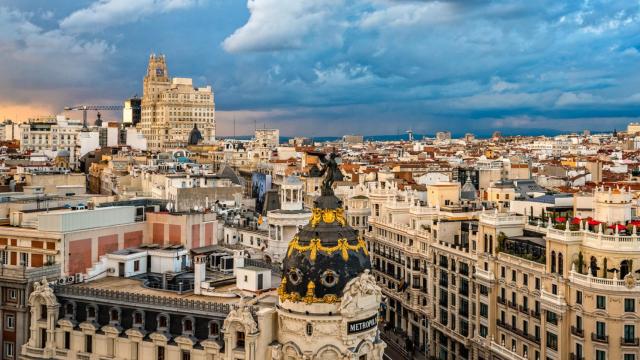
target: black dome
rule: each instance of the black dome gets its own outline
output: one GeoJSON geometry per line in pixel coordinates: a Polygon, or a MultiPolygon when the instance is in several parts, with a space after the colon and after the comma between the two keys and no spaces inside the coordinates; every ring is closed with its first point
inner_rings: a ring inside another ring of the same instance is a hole
{"type": "Polygon", "coordinates": [[[342,296],[345,285],[352,279],[357,277],[367,269],[371,269],[371,263],[364,239],[358,232],[346,224],[342,203],[332,192],[320,197],[315,201],[310,222],[300,230],[290,243],[283,264],[283,279],[278,291],[281,302],[287,300],[295,302],[316,303],[337,303],[342,296]]]}
{"type": "Polygon", "coordinates": [[[201,134],[201,133],[197,127],[197,124],[194,124],[194,126],[189,135],[188,144],[189,145],[197,145],[203,138],[201,134]]]}

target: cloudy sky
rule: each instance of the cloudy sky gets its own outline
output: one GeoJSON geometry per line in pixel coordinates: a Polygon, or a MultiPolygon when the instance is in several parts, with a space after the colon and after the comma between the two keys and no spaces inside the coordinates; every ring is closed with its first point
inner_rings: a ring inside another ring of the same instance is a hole
{"type": "Polygon", "coordinates": [[[238,133],[248,133],[256,126],[279,127],[284,135],[392,134],[410,128],[425,134],[440,130],[485,132],[494,129],[525,133],[539,129],[574,130],[609,130],[622,127],[640,115],[640,1],[605,1],[349,0],[0,0],[0,118],[24,119],[29,116],[60,112],[65,105],[120,103],[123,98],[140,93],[149,53],[165,53],[171,76],[193,77],[197,85],[211,84],[215,90],[218,127],[222,135],[232,134],[234,118],[238,133]]]}

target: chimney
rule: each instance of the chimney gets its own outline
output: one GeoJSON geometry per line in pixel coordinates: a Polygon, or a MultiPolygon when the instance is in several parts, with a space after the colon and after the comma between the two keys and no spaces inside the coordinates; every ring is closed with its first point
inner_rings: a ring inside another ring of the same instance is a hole
{"type": "Polygon", "coordinates": [[[204,280],[205,282],[206,272],[206,255],[198,255],[193,258],[194,270],[194,294],[199,295],[201,294],[201,285],[204,280]]]}

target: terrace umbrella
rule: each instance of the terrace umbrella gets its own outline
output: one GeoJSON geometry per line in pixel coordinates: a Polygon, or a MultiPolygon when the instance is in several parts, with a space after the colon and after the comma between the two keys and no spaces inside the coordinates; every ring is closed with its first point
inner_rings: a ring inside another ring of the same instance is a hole
{"type": "Polygon", "coordinates": [[[559,223],[564,223],[566,222],[566,218],[564,217],[557,217],[556,216],[555,221],[559,223]]]}
{"type": "Polygon", "coordinates": [[[634,220],[629,222],[629,225],[633,226],[640,227],[640,220],[634,220]]]}
{"type": "Polygon", "coordinates": [[[571,220],[571,224],[574,225],[580,225],[582,220],[579,217],[575,217],[571,220]]]}
{"type": "Polygon", "coordinates": [[[607,228],[614,229],[617,227],[618,232],[619,231],[624,230],[626,230],[626,226],[625,226],[621,224],[614,224],[612,225],[611,225],[607,228]]]}
{"type": "Polygon", "coordinates": [[[593,219],[589,219],[587,223],[588,223],[588,225],[592,226],[596,226],[600,224],[601,222],[598,221],[593,219]]]}

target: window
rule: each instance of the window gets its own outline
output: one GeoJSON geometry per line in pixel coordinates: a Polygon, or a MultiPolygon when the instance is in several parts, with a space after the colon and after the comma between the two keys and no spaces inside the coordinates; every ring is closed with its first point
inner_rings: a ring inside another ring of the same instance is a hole
{"type": "Polygon", "coordinates": [[[488,305],[483,303],[480,303],[480,316],[482,316],[484,318],[488,318],[488,305]]]}
{"type": "Polygon", "coordinates": [[[603,339],[605,338],[606,330],[606,324],[603,322],[597,321],[596,324],[596,335],[599,339],[603,339]]]}
{"type": "Polygon", "coordinates": [[[511,281],[515,282],[517,278],[517,275],[515,270],[512,270],[511,277],[511,281]]]}
{"type": "Polygon", "coordinates": [[[236,335],[236,347],[239,348],[244,348],[245,344],[245,333],[243,332],[237,332],[236,335]]]}
{"type": "Polygon", "coordinates": [[[14,343],[10,342],[4,342],[4,358],[9,359],[13,359],[15,350],[15,347],[14,343]]]}
{"type": "Polygon", "coordinates": [[[313,325],[311,323],[307,323],[306,326],[306,332],[307,336],[312,336],[313,334],[313,325]]]}
{"type": "Polygon", "coordinates": [[[64,334],[64,349],[70,349],[71,338],[71,334],[70,331],[65,331],[64,334]]]}
{"type": "Polygon", "coordinates": [[[181,359],[184,360],[189,360],[191,359],[190,354],[190,352],[186,350],[183,350],[182,353],[181,359]]]}
{"type": "Polygon", "coordinates": [[[582,291],[576,291],[576,304],[582,304],[582,291]]]}
{"type": "Polygon", "coordinates": [[[139,260],[135,260],[134,263],[134,272],[136,272],[140,270],[140,262],[139,260]]]}
{"type": "Polygon", "coordinates": [[[213,337],[214,336],[218,336],[219,334],[219,324],[213,321],[209,323],[209,336],[213,337]]]}
{"type": "Polygon", "coordinates": [[[596,350],[596,360],[607,360],[606,357],[606,352],[602,350],[596,350]]]}
{"type": "Polygon", "coordinates": [[[635,326],[633,325],[624,325],[624,339],[626,343],[630,343],[634,341],[635,335],[635,326]]]}
{"type": "Polygon", "coordinates": [[[484,338],[486,338],[488,334],[488,328],[485,326],[481,324],[480,327],[480,336],[484,338]]]}
{"type": "Polygon", "coordinates": [[[528,286],[528,276],[527,274],[523,274],[523,285],[528,286]]]}
{"type": "Polygon", "coordinates": [[[17,290],[15,289],[8,289],[7,293],[7,297],[9,301],[16,301],[17,299],[17,290]]]}
{"type": "Polygon", "coordinates": [[[536,290],[540,290],[540,280],[539,278],[535,278],[535,288],[536,290]]]}
{"type": "Polygon", "coordinates": [[[165,348],[161,346],[158,346],[157,349],[157,360],[165,360],[165,348]]]}
{"type": "Polygon", "coordinates": [[[85,352],[88,353],[92,353],[92,348],[93,342],[92,335],[85,335],[85,352]]]}
{"type": "Polygon", "coordinates": [[[15,328],[15,316],[12,314],[6,314],[5,317],[5,329],[8,330],[13,331],[15,328]]]}
{"type": "Polygon", "coordinates": [[[89,306],[87,309],[87,318],[91,319],[95,319],[96,315],[96,310],[94,306],[89,306]]]}
{"type": "Polygon", "coordinates": [[[191,319],[185,319],[183,323],[183,332],[188,333],[192,332],[193,330],[193,323],[191,319]]]}
{"type": "Polygon", "coordinates": [[[506,271],[504,266],[502,266],[501,269],[501,278],[505,278],[505,273],[506,271]]]}
{"type": "Polygon", "coordinates": [[[624,311],[627,312],[635,312],[635,299],[624,298],[624,311]]]}
{"type": "Polygon", "coordinates": [[[166,328],[167,326],[168,320],[166,315],[159,315],[158,320],[158,327],[161,328],[166,328]]]}
{"type": "Polygon", "coordinates": [[[623,356],[623,360],[635,360],[635,354],[624,354],[623,356]]]}
{"type": "Polygon", "coordinates": [[[133,316],[133,321],[134,325],[138,326],[142,326],[143,324],[143,317],[142,312],[138,311],[136,311],[133,316]]]}
{"type": "Polygon", "coordinates": [[[557,351],[558,346],[557,335],[553,333],[549,332],[547,332],[546,335],[546,343],[547,347],[553,350],[557,351]]]}
{"type": "Polygon", "coordinates": [[[597,295],[596,302],[596,308],[599,309],[606,309],[606,298],[605,296],[597,295]]]}
{"type": "Polygon", "coordinates": [[[546,318],[547,322],[548,322],[552,324],[557,325],[557,317],[556,313],[555,313],[551,311],[547,311],[546,314],[547,314],[546,318]]]}
{"type": "Polygon", "coordinates": [[[119,321],[119,313],[118,309],[111,309],[110,314],[110,320],[111,322],[115,322],[119,321]]]}

